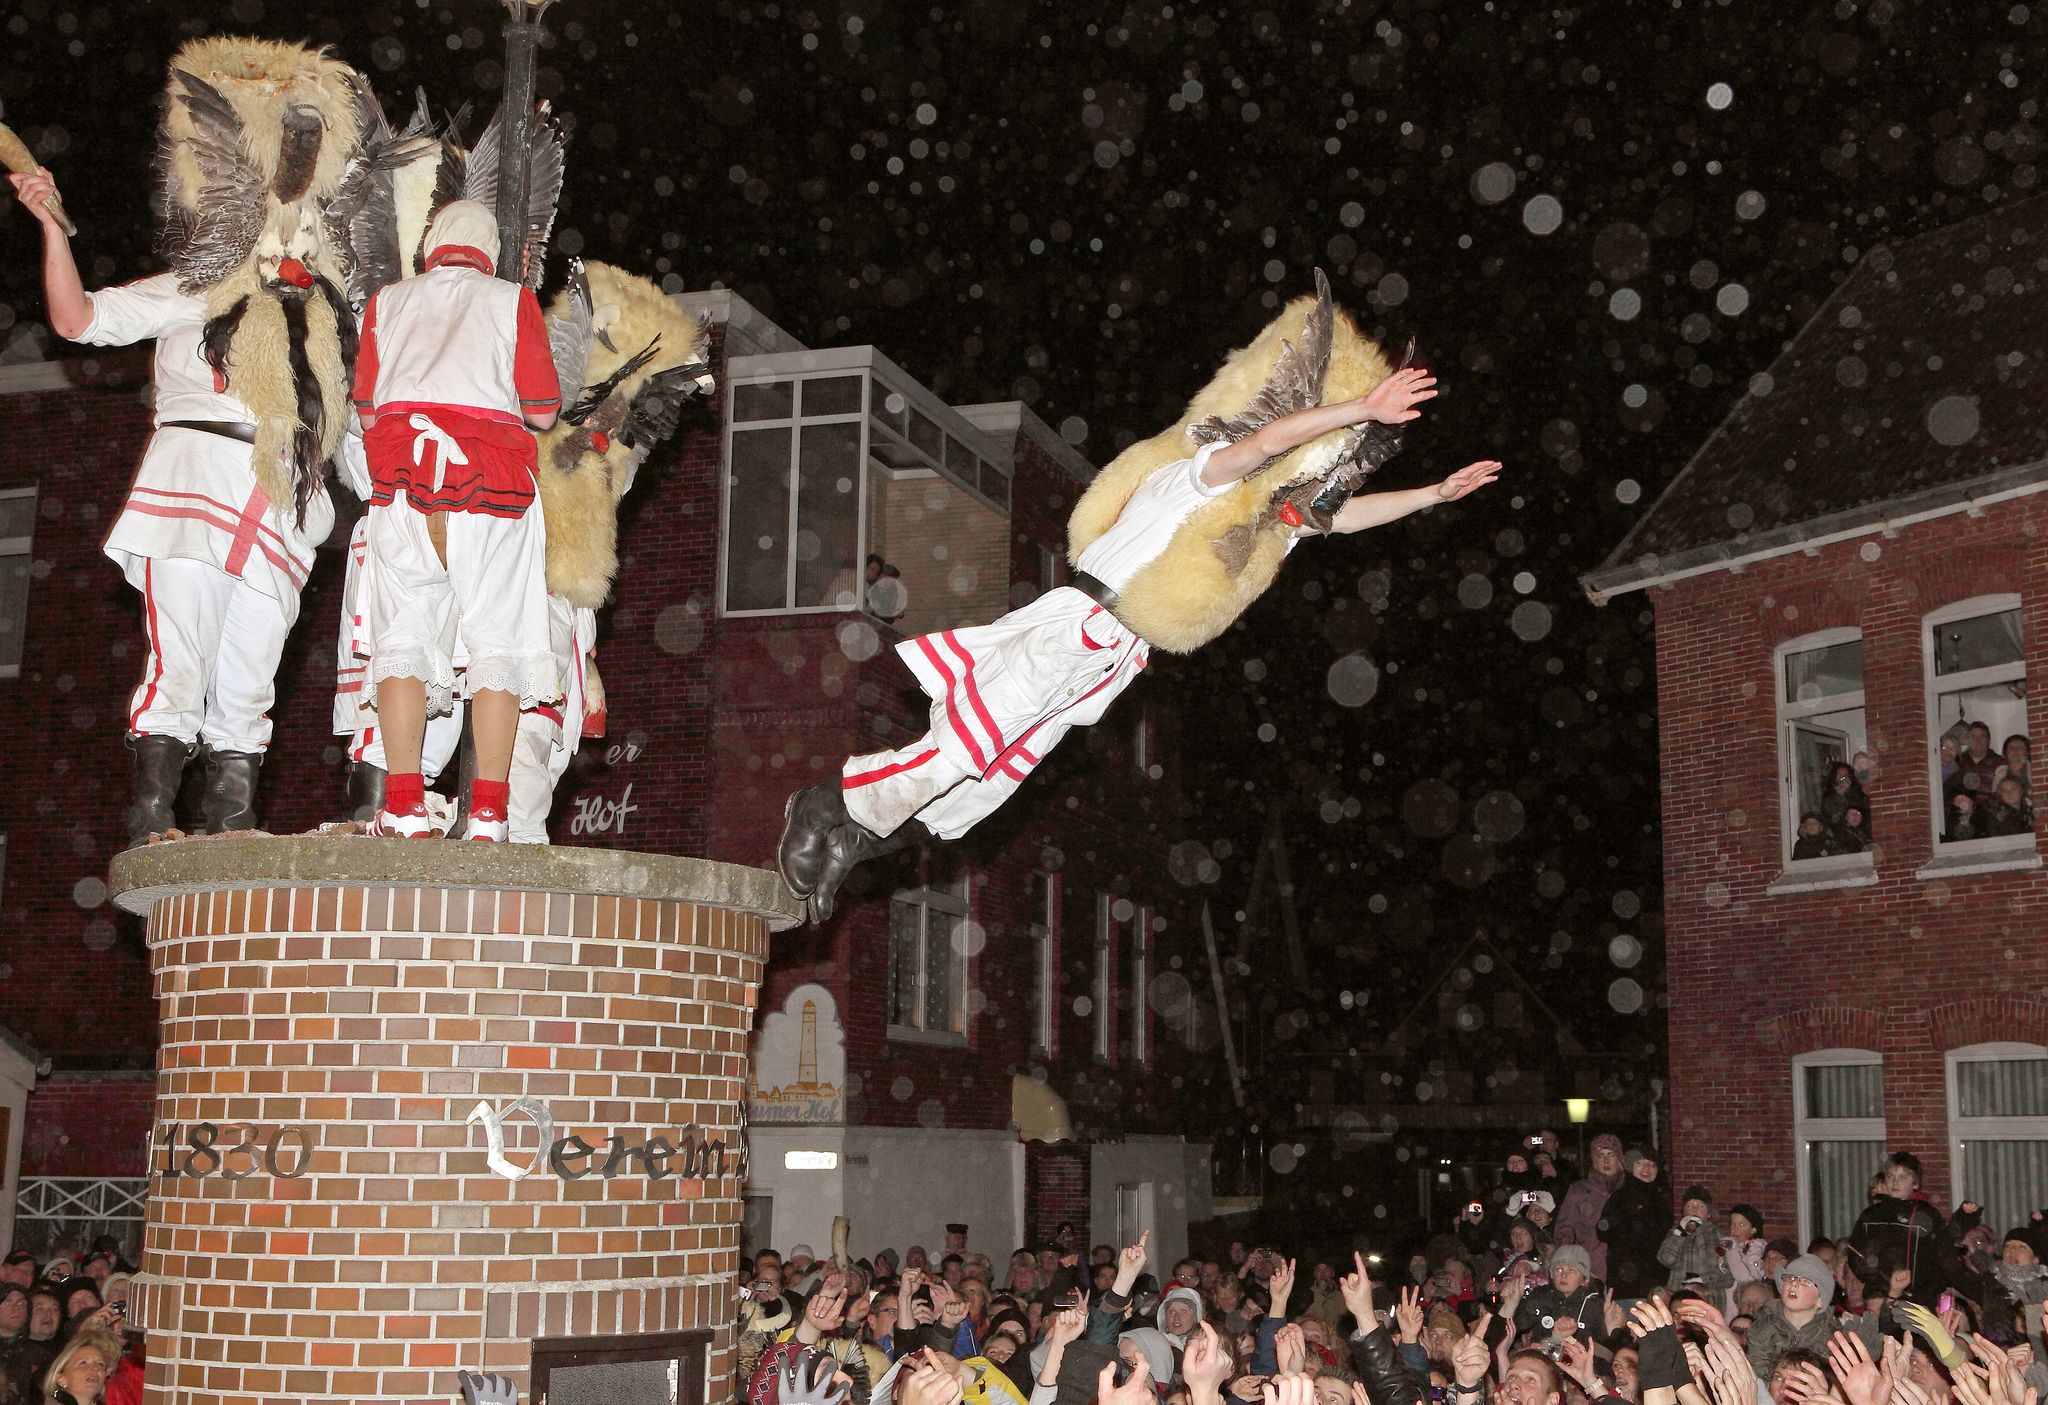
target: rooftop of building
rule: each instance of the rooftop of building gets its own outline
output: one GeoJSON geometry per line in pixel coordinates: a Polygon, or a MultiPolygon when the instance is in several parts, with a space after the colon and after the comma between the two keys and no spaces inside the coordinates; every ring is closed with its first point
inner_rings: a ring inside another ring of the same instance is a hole
{"type": "Polygon", "coordinates": [[[2048,487],[2048,417],[2041,409],[2048,382],[2048,195],[2015,203],[1902,243],[1872,249],[1743,397],[1599,569],[1581,578],[1596,604],[1616,594],[1976,507],[2048,487]]]}

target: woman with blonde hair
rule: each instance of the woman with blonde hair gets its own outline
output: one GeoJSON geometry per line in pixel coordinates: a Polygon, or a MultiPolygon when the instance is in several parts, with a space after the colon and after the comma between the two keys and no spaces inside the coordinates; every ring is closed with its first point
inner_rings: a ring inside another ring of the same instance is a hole
{"type": "Polygon", "coordinates": [[[43,1405],[104,1405],[106,1383],[121,1361],[123,1350],[120,1340],[112,1331],[88,1324],[79,1330],[53,1360],[43,1378],[43,1405]]]}

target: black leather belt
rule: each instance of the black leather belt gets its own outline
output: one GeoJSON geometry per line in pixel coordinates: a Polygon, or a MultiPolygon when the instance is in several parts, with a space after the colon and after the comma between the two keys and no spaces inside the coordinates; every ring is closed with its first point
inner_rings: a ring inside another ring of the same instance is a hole
{"type": "Polygon", "coordinates": [[[1076,571],[1067,583],[1097,602],[1104,609],[1115,615],[1121,602],[1120,594],[1088,572],[1076,571]]]}
{"type": "Polygon", "coordinates": [[[199,421],[181,420],[164,422],[160,428],[177,428],[213,434],[253,445],[256,439],[256,426],[245,422],[199,421]]]}

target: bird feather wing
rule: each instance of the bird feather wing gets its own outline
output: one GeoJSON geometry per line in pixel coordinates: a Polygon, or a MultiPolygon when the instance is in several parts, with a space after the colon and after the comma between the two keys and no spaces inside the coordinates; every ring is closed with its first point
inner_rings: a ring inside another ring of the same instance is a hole
{"type": "Polygon", "coordinates": [[[164,224],[161,251],[179,274],[181,288],[188,293],[213,285],[242,265],[257,245],[266,220],[268,181],[243,148],[243,124],[228,100],[210,84],[183,70],[173,71],[180,92],[171,100],[182,102],[193,129],[182,141],[166,136],[160,147],[162,196],[178,207],[174,159],[180,148],[190,155],[201,177],[197,206],[164,224]]]}
{"type": "Polygon", "coordinates": [[[1190,427],[1188,434],[1198,445],[1215,442],[1236,443],[1284,416],[1320,405],[1332,347],[1334,308],[1329,282],[1321,269],[1315,270],[1317,301],[1305,316],[1300,342],[1283,342],[1283,350],[1267,380],[1244,409],[1229,419],[1214,415],[1190,427]]]}
{"type": "Polygon", "coordinates": [[[547,319],[550,348],[561,389],[565,398],[572,400],[581,393],[593,335],[594,315],[592,295],[583,261],[575,259],[571,263],[565,290],[566,305],[547,319]]]}
{"type": "Polygon", "coordinates": [[[565,174],[565,158],[569,129],[566,123],[556,121],[543,109],[531,125],[527,195],[527,246],[532,254],[526,273],[526,283],[537,290],[544,278],[546,252],[557,213],[565,174]]]}

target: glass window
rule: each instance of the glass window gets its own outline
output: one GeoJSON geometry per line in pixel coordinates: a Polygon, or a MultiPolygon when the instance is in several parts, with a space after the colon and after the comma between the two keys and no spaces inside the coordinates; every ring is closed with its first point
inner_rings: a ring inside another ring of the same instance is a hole
{"type": "Polygon", "coordinates": [[[2048,1202],[2048,1047],[2015,1043],[1979,1045],[1951,1051],[1947,1057],[1951,1142],[1957,1158],[1954,1170],[1955,1200],[1975,1200],[1985,1207],[1985,1223],[1997,1225],[2025,1225],[2031,1212],[2048,1202]]]}
{"type": "Polygon", "coordinates": [[[1149,1064],[1151,1052],[1150,1029],[1150,983],[1153,935],[1150,911],[1139,908],[1132,925],[1131,960],[1130,1045],[1134,1062],[1140,1065],[1149,1064]]]}
{"type": "Polygon", "coordinates": [[[861,375],[734,386],[727,489],[724,609],[736,612],[859,608],[862,585],[861,553],[862,425],[858,417],[861,375]],[[818,423],[810,409],[820,403],[836,409],[849,404],[842,382],[853,381],[852,417],[818,423]]]}
{"type": "Polygon", "coordinates": [[[809,378],[802,382],[802,413],[807,419],[833,415],[860,413],[864,374],[809,378]]]}
{"type": "Polygon", "coordinates": [[[771,428],[732,432],[729,478],[726,601],[728,610],[782,609],[787,598],[788,531],[791,428],[771,428]]]}
{"type": "Polygon", "coordinates": [[[1933,822],[1936,835],[1945,845],[1990,840],[2016,845],[2032,842],[2030,743],[2026,718],[2026,684],[2021,617],[2016,599],[2004,597],[1966,604],[1931,618],[1927,627],[1929,734],[1935,738],[1931,793],[1937,800],[1933,822]]]}
{"type": "Polygon", "coordinates": [[[732,419],[736,422],[790,419],[793,415],[793,383],[788,381],[734,386],[732,419]]]}
{"type": "Polygon", "coordinates": [[[38,500],[36,488],[0,493],[0,678],[18,677],[24,648],[30,586],[34,531],[38,500]]]}
{"type": "Polygon", "coordinates": [[[1091,999],[1092,1007],[1093,1055],[1098,1062],[1110,1063],[1114,1050],[1114,969],[1116,930],[1115,908],[1129,909],[1128,900],[1100,894],[1097,905],[1097,923],[1091,999]]]}
{"type": "Polygon", "coordinates": [[[968,971],[967,948],[968,898],[965,877],[947,888],[909,890],[896,894],[891,903],[888,988],[889,996],[888,1023],[892,1037],[935,1037],[957,1041],[965,1040],[968,971]]]}
{"type": "Polygon", "coordinates": [[[1785,646],[1779,653],[1778,717],[1781,746],[1782,825],[1784,858],[1788,864],[1831,860],[1867,864],[1852,857],[1867,853],[1874,839],[1865,780],[1869,768],[1861,638],[1852,631],[1833,631],[1785,646]]]}
{"type": "Polygon", "coordinates": [[[859,448],[861,425],[854,423],[804,424],[799,433],[796,552],[796,603],[848,610],[859,608],[863,574],[858,554],[859,508],[859,448]]]}
{"type": "Polygon", "coordinates": [[[943,463],[943,432],[936,423],[913,407],[908,414],[908,436],[912,445],[935,465],[943,463]]]}
{"type": "Polygon", "coordinates": [[[1884,1162],[1883,1069],[1880,1055],[1866,1050],[1827,1050],[1801,1056],[1793,1061],[1795,1136],[1798,1166],[1799,1243],[1817,1236],[1838,1237],[1848,1233],[1868,1201],[1869,1180],[1884,1162]]]}
{"type": "Polygon", "coordinates": [[[1059,996],[1058,939],[1060,883],[1057,875],[1035,871],[1030,878],[1029,911],[1031,915],[1030,934],[1034,956],[1034,976],[1032,1034],[1034,1052],[1049,1056],[1056,1051],[1059,996]]]}

